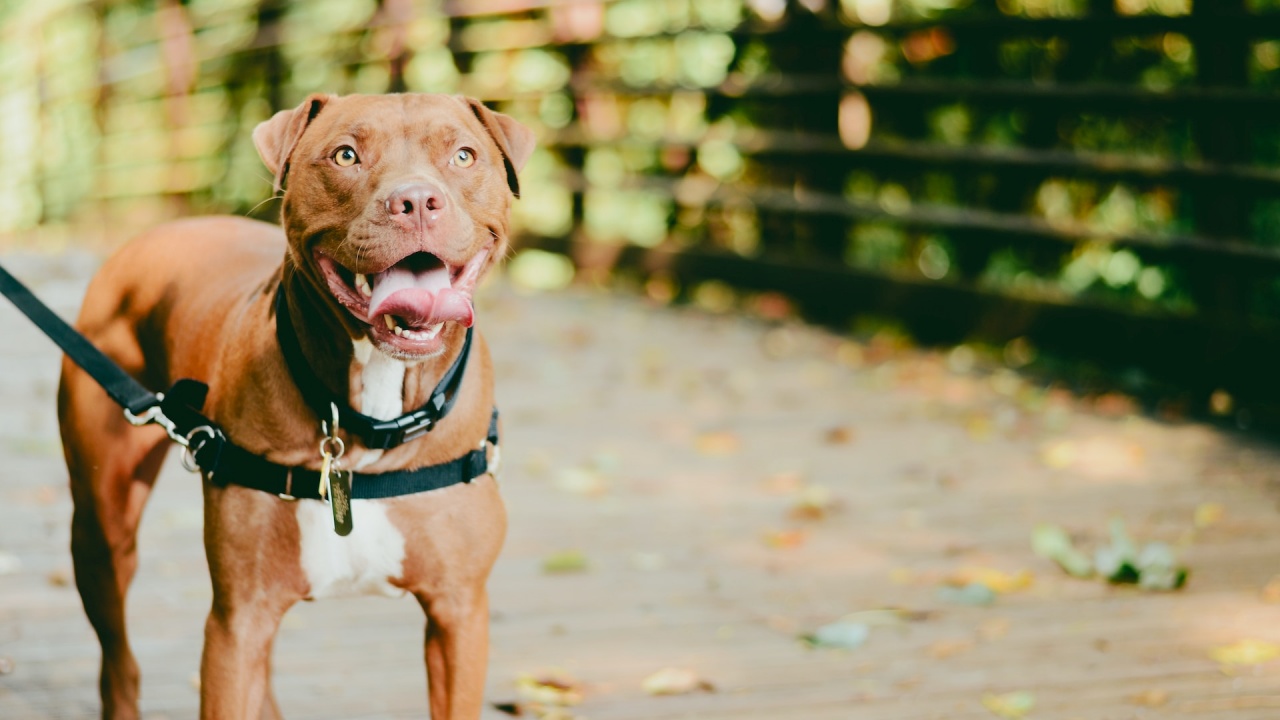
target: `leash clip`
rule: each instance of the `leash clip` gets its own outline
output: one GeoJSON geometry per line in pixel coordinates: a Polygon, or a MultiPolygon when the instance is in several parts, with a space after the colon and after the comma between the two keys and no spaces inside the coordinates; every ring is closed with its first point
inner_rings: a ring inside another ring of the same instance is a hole
{"type": "MultiPolygon", "coordinates": [[[[150,424],[156,424],[163,428],[172,441],[186,448],[190,446],[190,439],[179,432],[172,420],[163,413],[160,403],[148,408],[140,414],[135,414],[127,408],[123,408],[123,413],[127,421],[133,426],[140,427],[150,424]]],[[[157,401],[163,401],[164,397],[163,393],[156,393],[157,401]]]]}

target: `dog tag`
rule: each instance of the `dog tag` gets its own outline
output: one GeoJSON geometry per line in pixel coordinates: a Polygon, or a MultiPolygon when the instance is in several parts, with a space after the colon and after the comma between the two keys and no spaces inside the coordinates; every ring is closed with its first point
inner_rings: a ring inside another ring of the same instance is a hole
{"type": "Polygon", "coordinates": [[[331,468],[328,475],[329,497],[333,517],[335,533],[341,536],[347,536],[352,532],[353,526],[350,503],[351,495],[351,471],[331,468]]]}

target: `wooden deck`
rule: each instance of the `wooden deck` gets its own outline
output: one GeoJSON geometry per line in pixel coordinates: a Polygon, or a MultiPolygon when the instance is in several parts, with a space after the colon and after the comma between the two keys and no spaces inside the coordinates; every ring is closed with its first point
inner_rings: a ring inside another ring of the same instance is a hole
{"type": "MultiPolygon", "coordinates": [[[[1280,718],[1280,661],[1225,668],[1210,658],[1210,649],[1246,639],[1280,643],[1280,605],[1264,603],[1260,590],[1280,569],[1279,456],[1272,450],[1196,424],[1166,424],[1125,412],[1123,405],[1041,393],[1010,372],[956,374],[942,355],[851,346],[814,329],[648,306],[638,299],[587,292],[523,296],[499,284],[489,286],[479,318],[494,347],[506,424],[504,484],[512,530],[494,575],[490,701],[514,700],[516,675],[559,667],[583,683],[584,701],[570,712],[590,719],[992,719],[983,694],[1030,690],[1036,719],[1214,718],[1243,720],[1280,718]],[[1102,539],[1113,515],[1123,515],[1136,538],[1173,543],[1192,576],[1183,592],[1150,594],[1072,578],[1030,552],[1030,535],[1037,521],[1060,523],[1090,545],[1102,539]],[[899,627],[874,627],[866,645],[851,651],[809,650],[796,636],[855,611],[894,606],[923,613],[899,627]],[[939,583],[965,566],[1032,571],[1032,584],[985,607],[950,606],[938,598],[939,583]],[[651,698],[641,680],[663,667],[692,668],[717,691],[651,698]],[[827,487],[835,505],[820,520],[792,517],[805,485],[827,487]],[[547,574],[544,558],[574,548],[587,558],[582,573],[547,574]]],[[[9,307],[0,307],[0,663],[0,719],[95,718],[97,647],[70,580],[69,502],[53,416],[58,354],[9,307]]],[[[426,715],[420,612],[411,600],[362,598],[301,605],[288,616],[277,644],[275,685],[290,718],[400,718],[426,715]]],[[[131,633],[143,670],[144,718],[194,718],[202,623],[211,596],[202,554],[198,482],[171,462],[159,484],[141,532],[142,567],[130,598],[131,633]]],[[[9,256],[5,261],[67,316],[73,315],[94,259],[9,256]]]]}

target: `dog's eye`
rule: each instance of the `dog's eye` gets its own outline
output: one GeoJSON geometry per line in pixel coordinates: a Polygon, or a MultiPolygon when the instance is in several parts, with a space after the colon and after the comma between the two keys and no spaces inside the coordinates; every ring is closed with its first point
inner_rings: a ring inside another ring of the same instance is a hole
{"type": "Polygon", "coordinates": [[[357,163],[359,159],[354,149],[348,146],[341,146],[332,156],[335,163],[342,167],[349,167],[357,163]]]}
{"type": "Polygon", "coordinates": [[[463,168],[471,167],[475,161],[475,154],[473,150],[469,148],[460,148],[455,154],[450,164],[463,168]]]}

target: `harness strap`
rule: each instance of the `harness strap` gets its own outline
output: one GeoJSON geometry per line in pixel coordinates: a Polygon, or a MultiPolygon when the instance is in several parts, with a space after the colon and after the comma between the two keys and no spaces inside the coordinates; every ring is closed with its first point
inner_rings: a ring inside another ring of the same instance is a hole
{"type": "MultiPolygon", "coordinates": [[[[320,471],[296,467],[289,467],[270,462],[261,456],[251,453],[223,438],[212,437],[205,440],[198,438],[193,441],[195,461],[214,485],[224,486],[231,483],[279,495],[287,499],[319,499],[320,471]]],[[[488,446],[498,444],[498,411],[494,409],[486,438],[482,445],[459,458],[440,464],[414,469],[375,474],[352,473],[352,499],[379,499],[435,490],[461,483],[468,483],[489,471],[488,446]]]]}
{"type": "Polygon", "coordinates": [[[318,419],[328,419],[331,405],[338,407],[341,426],[349,433],[359,438],[366,447],[372,449],[390,449],[430,432],[434,425],[450,411],[456,401],[472,343],[472,328],[467,328],[463,346],[457,357],[436,386],[427,402],[418,409],[389,420],[381,420],[362,414],[350,407],[346,399],[333,393],[316,375],[300,346],[289,315],[287,302],[283,292],[278,291],[276,301],[276,331],[277,339],[290,374],[305,401],[318,419]]]}
{"type": "Polygon", "coordinates": [[[32,294],[30,290],[6,270],[0,266],[0,293],[5,296],[45,334],[59,346],[75,364],[79,366],[99,384],[116,403],[134,415],[139,415],[160,403],[160,398],[138,382],[32,294]]]}

